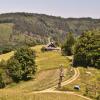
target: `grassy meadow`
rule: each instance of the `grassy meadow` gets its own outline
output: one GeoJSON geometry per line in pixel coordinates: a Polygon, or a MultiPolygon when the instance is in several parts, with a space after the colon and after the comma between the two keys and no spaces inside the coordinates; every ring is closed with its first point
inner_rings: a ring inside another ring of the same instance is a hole
{"type": "MultiPolygon", "coordinates": [[[[41,52],[41,49],[42,45],[37,45],[39,46],[31,47],[32,50],[35,50],[36,54],[36,64],[38,67],[37,66],[38,71],[52,69],[59,68],[62,63],[63,67],[67,67],[69,64],[69,59],[66,57],[61,55],[60,51],[55,51],[41,52]]],[[[10,57],[14,55],[14,51],[10,52],[6,54],[0,55],[0,61],[3,60],[7,61],[10,57]]]]}
{"type": "MultiPolygon", "coordinates": [[[[66,77],[64,77],[63,81],[71,77],[74,73],[74,71],[68,75],[67,73],[69,69],[68,70],[69,66],[69,60],[68,58],[61,55],[60,51],[55,51],[41,52],[41,48],[42,46],[40,45],[38,46],[32,47],[31,49],[36,51],[36,63],[38,71],[35,77],[35,79],[25,82],[21,82],[18,84],[13,83],[7,87],[9,88],[9,87],[13,89],[18,89],[30,92],[30,91],[39,90],[37,91],[42,90],[47,88],[51,88],[50,87],[58,84],[59,74],[59,69],[56,69],[60,67],[60,64],[63,64],[64,69],[64,73],[66,77]]],[[[6,61],[7,60],[12,56],[13,56],[14,52],[13,50],[12,52],[5,54],[4,54],[0,56],[0,60],[2,60],[2,59],[6,61]]]]}
{"type": "Polygon", "coordinates": [[[55,51],[41,52],[41,47],[43,46],[39,45],[41,46],[36,46],[32,48],[32,49],[36,51],[36,63],[38,67],[39,72],[41,70],[53,69],[58,68],[59,68],[62,63],[63,67],[66,67],[64,68],[68,67],[69,63],[69,59],[67,57],[63,56],[62,56],[60,51],[55,51]]]}
{"type": "Polygon", "coordinates": [[[0,96],[0,100],[86,100],[83,98],[79,97],[72,94],[69,94],[65,93],[67,94],[59,93],[43,93],[29,94],[25,94],[18,92],[19,93],[14,93],[14,92],[9,95],[8,96],[7,91],[5,96],[5,93],[0,93],[1,95],[0,96]],[[1,96],[2,94],[2,98],[1,96]]]}
{"type": "Polygon", "coordinates": [[[94,99],[95,99],[96,96],[100,95],[100,70],[94,68],[90,68],[86,69],[88,68],[83,68],[79,67],[80,73],[80,77],[76,80],[70,84],[66,86],[62,87],[62,90],[67,91],[71,91],[76,92],[80,94],[85,95],[94,99]],[[79,85],[80,86],[80,90],[75,90],[74,87],[75,85],[79,85]]]}
{"type": "MultiPolygon", "coordinates": [[[[25,81],[20,82],[19,84],[13,83],[9,85],[5,88],[4,89],[0,89],[0,100],[67,100],[85,100],[82,98],[71,94],[53,93],[41,93],[37,94],[31,93],[34,91],[38,91],[46,89],[58,84],[59,75],[59,71],[58,69],[61,63],[62,65],[63,63],[65,77],[63,79],[64,82],[66,80],[73,76],[74,72],[75,71],[71,71],[73,72],[68,74],[70,68],[69,67],[70,60],[66,57],[61,55],[60,51],[55,51],[41,52],[41,49],[42,45],[37,45],[39,46],[31,47],[32,50],[35,50],[36,54],[36,63],[38,71],[34,79],[33,79],[29,81],[23,82],[25,81]]],[[[6,54],[0,55],[0,60],[4,60],[7,61],[12,55],[13,57],[14,52],[15,51],[13,51],[6,54]]]]}

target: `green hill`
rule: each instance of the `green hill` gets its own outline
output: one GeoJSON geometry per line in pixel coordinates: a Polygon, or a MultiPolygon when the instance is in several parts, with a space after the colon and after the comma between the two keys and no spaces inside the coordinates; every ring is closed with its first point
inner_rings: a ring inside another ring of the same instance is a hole
{"type": "Polygon", "coordinates": [[[4,24],[0,24],[0,43],[2,43],[4,41],[9,41],[11,39],[9,38],[11,33],[12,33],[12,28],[13,24],[11,23],[4,23],[6,24],[2,23],[4,24]]]}
{"type": "MultiPolygon", "coordinates": [[[[64,70],[64,76],[63,81],[67,80],[73,76],[74,75],[74,71],[73,69],[70,73],[70,60],[66,57],[61,55],[61,53],[57,51],[44,52],[41,52],[41,49],[42,45],[40,45],[30,48],[36,51],[36,63],[38,71],[35,76],[35,80],[34,77],[32,80],[26,81],[22,81],[19,83],[15,83],[9,84],[6,88],[2,89],[0,89],[0,100],[32,100],[67,100],[76,100],[74,99],[81,100],[85,100],[85,99],[79,96],[73,94],[67,93],[62,93],[64,92],[58,93],[55,92],[51,93],[35,93],[33,92],[42,90],[47,89],[58,84],[59,76],[59,69],[58,69],[60,64],[63,64],[64,70]]],[[[13,56],[14,51],[11,52],[6,54],[0,55],[0,60],[2,60],[2,59],[6,61],[7,60],[12,56],[13,56]]],[[[0,68],[2,67],[1,65],[0,68]]]]}
{"type": "Polygon", "coordinates": [[[8,13],[4,14],[0,14],[0,48],[8,47],[9,45],[12,46],[17,46],[25,44],[32,45],[37,44],[35,43],[41,44],[41,43],[43,44],[47,42],[47,38],[50,37],[52,37],[52,39],[59,43],[63,42],[65,38],[67,33],[69,32],[73,32],[75,35],[75,36],[79,35],[85,31],[88,30],[100,30],[100,19],[84,18],[64,18],[52,16],[50,16],[42,14],[24,13],[8,13]]]}

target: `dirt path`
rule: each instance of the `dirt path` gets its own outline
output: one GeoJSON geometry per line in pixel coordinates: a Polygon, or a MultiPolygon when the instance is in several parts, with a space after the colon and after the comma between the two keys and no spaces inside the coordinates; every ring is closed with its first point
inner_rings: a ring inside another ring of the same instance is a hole
{"type": "Polygon", "coordinates": [[[75,92],[63,91],[50,90],[48,91],[44,91],[34,92],[32,93],[37,93],[35,94],[40,93],[53,93],[66,94],[71,94],[85,99],[86,100],[93,100],[89,98],[75,93],[75,92]]]}
{"type": "MultiPolygon", "coordinates": [[[[87,98],[87,97],[77,94],[73,92],[65,92],[65,91],[55,91],[56,88],[57,88],[57,85],[50,88],[46,89],[42,91],[35,91],[27,94],[32,94],[32,93],[65,93],[66,94],[67,93],[68,94],[76,95],[75,95],[83,98],[87,100],[92,100],[93,99],[87,98]]],[[[79,70],[77,68],[74,68],[74,72],[76,73],[69,79],[67,81],[62,82],[62,86],[67,85],[73,82],[73,81],[75,81],[79,76],[80,74],[79,70]]],[[[8,58],[7,55],[3,57],[3,58],[7,58],[8,59],[9,58],[9,55],[8,55],[8,58]]],[[[2,58],[2,55],[0,56],[0,58],[2,58]]],[[[12,53],[11,54],[12,55],[12,53]]],[[[9,53],[8,53],[9,54],[9,53]]],[[[0,59],[1,60],[1,59],[0,59]]]]}
{"type": "MultiPolygon", "coordinates": [[[[67,85],[71,83],[79,77],[80,73],[78,69],[76,68],[74,68],[74,70],[75,74],[69,79],[66,81],[62,82],[61,86],[67,85]]],[[[42,91],[48,91],[55,90],[56,89],[58,85],[57,85],[55,86],[54,86],[45,90],[42,91]]]]}
{"type": "MultiPolygon", "coordinates": [[[[75,92],[62,91],[58,91],[54,90],[58,87],[56,86],[58,85],[54,86],[50,88],[40,91],[35,91],[28,94],[39,93],[59,93],[70,94],[78,96],[85,99],[86,100],[93,100],[89,98],[75,93],[75,92]]],[[[69,79],[66,81],[62,82],[62,86],[67,85],[71,83],[77,79],[79,77],[80,73],[78,69],[79,68],[74,68],[74,70],[75,74],[69,79]]]]}

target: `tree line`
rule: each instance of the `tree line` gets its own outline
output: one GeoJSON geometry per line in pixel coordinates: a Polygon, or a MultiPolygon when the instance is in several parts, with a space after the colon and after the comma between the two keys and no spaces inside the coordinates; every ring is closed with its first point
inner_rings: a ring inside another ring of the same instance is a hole
{"type": "Polygon", "coordinates": [[[67,36],[67,37],[66,41],[62,47],[62,53],[65,55],[71,56],[69,55],[74,55],[73,58],[73,66],[82,66],[86,67],[90,66],[91,67],[95,67],[100,69],[100,32],[98,31],[87,31],[85,32],[80,36],[76,38],[74,37],[72,33],[68,33],[67,36]]]}
{"type": "Polygon", "coordinates": [[[6,62],[2,60],[0,63],[0,88],[4,88],[6,85],[11,83],[14,82],[19,83],[17,82],[23,81],[30,80],[28,79],[34,78],[35,73],[37,69],[35,62],[35,52],[32,50],[26,47],[22,47],[22,48],[17,49],[17,52],[16,50],[13,57],[12,57],[6,62]]]}

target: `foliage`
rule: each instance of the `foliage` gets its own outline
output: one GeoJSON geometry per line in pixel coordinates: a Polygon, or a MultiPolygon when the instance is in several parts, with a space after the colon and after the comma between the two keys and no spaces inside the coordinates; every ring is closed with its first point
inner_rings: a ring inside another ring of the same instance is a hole
{"type": "Polygon", "coordinates": [[[96,30],[94,29],[100,30],[100,19],[84,18],[65,18],[50,16],[41,14],[23,13],[8,13],[6,14],[0,14],[0,44],[4,45],[8,44],[16,46],[22,44],[28,44],[28,45],[34,42],[39,44],[43,44],[47,43],[47,39],[48,37],[52,37],[53,39],[54,40],[59,44],[63,43],[66,37],[66,33],[71,32],[75,34],[76,35],[80,35],[83,31],[90,30],[96,30]]]}
{"type": "MultiPolygon", "coordinates": [[[[11,75],[10,77],[8,71],[4,71],[7,73],[3,74],[3,78],[6,85],[8,85],[8,87],[16,84],[18,87],[18,89],[20,85],[21,86],[23,91],[23,88],[27,89],[29,91],[31,90],[32,91],[37,88],[40,89],[44,89],[42,88],[47,89],[45,88],[49,86],[53,86],[53,84],[51,84],[52,78],[54,79],[53,83],[54,82],[55,85],[55,78],[56,75],[51,74],[53,73],[54,73],[58,75],[58,74],[53,71],[52,73],[49,73],[49,77],[48,75],[48,71],[51,69],[55,69],[59,68],[59,65],[62,64],[63,64],[64,69],[65,68],[69,66],[69,59],[63,56],[61,56],[61,53],[56,51],[46,52],[45,53],[41,52],[41,48],[45,45],[38,45],[34,47],[31,47],[32,50],[36,51],[36,65],[38,66],[37,69],[38,72],[42,72],[43,70],[43,74],[41,76],[41,74],[37,73],[37,75],[39,74],[40,76],[39,76],[40,82],[38,79],[38,82],[36,78],[36,80],[32,80],[28,82],[22,82],[17,85],[16,83],[13,83],[13,81],[11,77],[11,75]],[[44,77],[42,81],[41,79],[43,75],[44,75],[46,80],[44,80],[44,77]],[[45,71],[48,70],[47,73],[47,77],[45,71]],[[41,82],[43,82],[42,84],[41,86],[41,82]],[[52,75],[53,77],[50,76],[52,75]],[[47,83],[48,81],[48,85],[47,83]],[[50,85],[49,83],[50,81],[50,85]],[[24,84],[24,88],[23,86],[24,84]],[[45,76],[44,74],[45,73],[45,76]],[[5,75],[6,74],[8,75],[5,75]],[[36,82],[38,83],[35,83],[36,82]]],[[[4,69],[5,70],[6,70],[6,66],[5,65],[6,61],[12,57],[13,55],[14,57],[14,52],[11,52],[6,54],[0,55],[1,65],[0,63],[0,68],[4,69]],[[5,60],[2,60],[3,59],[5,60]],[[3,66],[5,67],[2,67],[3,66]]],[[[68,77],[72,75],[73,74],[69,75],[71,74],[68,75],[64,78],[70,78],[68,77]]],[[[16,88],[17,90],[17,87],[16,88]]]]}
{"type": "Polygon", "coordinates": [[[34,75],[36,71],[35,58],[35,52],[30,49],[26,48],[23,47],[23,48],[18,49],[15,53],[13,57],[12,57],[8,60],[7,67],[8,74],[11,78],[12,76],[12,78],[15,82],[19,82],[21,80],[26,80],[33,77],[31,76],[34,75]]]}
{"type": "Polygon", "coordinates": [[[47,51],[45,47],[43,46],[41,49],[42,53],[43,52],[47,51]]]}
{"type": "Polygon", "coordinates": [[[62,52],[64,55],[68,55],[69,56],[73,54],[73,49],[72,51],[75,40],[74,37],[72,33],[68,33],[67,36],[66,42],[65,43],[62,47],[62,52]]]}
{"type": "Polygon", "coordinates": [[[0,63],[0,68],[5,69],[6,68],[6,64],[5,60],[1,60],[0,63]]]}
{"type": "Polygon", "coordinates": [[[80,36],[75,46],[74,59],[73,64],[74,62],[74,66],[94,66],[98,68],[100,68],[100,32],[95,32],[97,31],[93,32],[87,31],[89,32],[86,32],[80,36]]]}
{"type": "Polygon", "coordinates": [[[3,54],[7,53],[13,50],[9,47],[8,48],[4,48],[2,51],[3,54]]]}
{"type": "Polygon", "coordinates": [[[3,78],[3,71],[4,70],[0,69],[0,88],[4,88],[5,86],[5,84],[3,78]]]}

